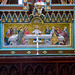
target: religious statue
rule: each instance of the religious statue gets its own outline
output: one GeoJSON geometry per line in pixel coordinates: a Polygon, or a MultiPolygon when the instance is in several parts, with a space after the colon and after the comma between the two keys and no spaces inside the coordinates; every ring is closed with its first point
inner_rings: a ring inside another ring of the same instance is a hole
{"type": "Polygon", "coordinates": [[[45,3],[40,0],[39,0],[35,3],[34,4],[34,9],[33,14],[42,14],[42,10],[44,9],[45,5],[45,3]]]}

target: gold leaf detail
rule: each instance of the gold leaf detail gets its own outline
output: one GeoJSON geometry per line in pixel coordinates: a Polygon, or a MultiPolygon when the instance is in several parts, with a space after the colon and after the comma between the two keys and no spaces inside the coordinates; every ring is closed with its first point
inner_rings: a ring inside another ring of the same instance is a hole
{"type": "Polygon", "coordinates": [[[63,51],[59,51],[59,54],[63,54],[63,51]]]}
{"type": "Polygon", "coordinates": [[[51,9],[49,8],[51,7],[47,6],[47,10],[51,9]]]}
{"type": "Polygon", "coordinates": [[[47,51],[43,51],[43,54],[47,54],[47,51]]]}
{"type": "Polygon", "coordinates": [[[15,54],[15,51],[11,51],[11,54],[15,54]]]}
{"type": "Polygon", "coordinates": [[[2,22],[5,22],[6,21],[4,17],[2,20],[2,22]]]}
{"type": "Polygon", "coordinates": [[[24,9],[27,10],[27,7],[25,5],[24,9]]]}
{"type": "Polygon", "coordinates": [[[28,51],[27,54],[31,54],[31,51],[28,51]]]}

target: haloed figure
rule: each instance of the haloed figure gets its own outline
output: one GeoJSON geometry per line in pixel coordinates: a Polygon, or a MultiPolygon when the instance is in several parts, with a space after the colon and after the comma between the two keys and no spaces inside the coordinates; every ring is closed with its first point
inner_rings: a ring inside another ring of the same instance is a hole
{"type": "Polygon", "coordinates": [[[30,34],[30,31],[29,33],[28,28],[25,28],[24,35],[26,35],[30,34]]]}
{"type": "Polygon", "coordinates": [[[48,26],[45,31],[45,34],[50,34],[51,32],[51,31],[48,26]]]}
{"type": "Polygon", "coordinates": [[[13,32],[13,28],[11,26],[10,30],[10,34],[12,37],[13,32]]]}
{"type": "Polygon", "coordinates": [[[67,27],[64,27],[64,37],[65,41],[64,39],[64,44],[67,45],[69,38],[69,33],[67,27]]]}
{"type": "Polygon", "coordinates": [[[8,29],[5,36],[4,41],[5,39],[5,44],[8,45],[10,44],[10,40],[9,42],[8,40],[10,36],[10,29],[8,29]]]}
{"type": "Polygon", "coordinates": [[[18,35],[18,40],[17,38],[18,45],[21,45],[22,43],[23,33],[23,29],[21,29],[18,35]]]}
{"type": "Polygon", "coordinates": [[[52,27],[51,29],[51,33],[52,35],[55,31],[55,27],[52,27]]]}
{"type": "Polygon", "coordinates": [[[58,26],[57,28],[57,33],[60,34],[61,32],[61,30],[58,26]]]}
{"type": "Polygon", "coordinates": [[[37,26],[36,24],[35,29],[32,33],[36,35],[38,35],[42,33],[39,29],[38,24],[37,26]]]}
{"type": "MultiPolygon", "coordinates": [[[[40,35],[42,33],[39,29],[38,24],[37,26],[36,24],[35,29],[32,33],[36,35],[40,35]]],[[[37,40],[35,38],[33,42],[37,40]]],[[[41,39],[39,39],[39,42],[41,42],[41,39]]]]}
{"type": "Polygon", "coordinates": [[[17,34],[17,30],[14,26],[13,33],[14,35],[17,34]]]}
{"type": "MultiPolygon", "coordinates": [[[[51,32],[51,31],[48,26],[45,31],[45,34],[50,34],[51,32]]],[[[45,39],[45,43],[49,42],[51,40],[49,39],[45,39]]]]}

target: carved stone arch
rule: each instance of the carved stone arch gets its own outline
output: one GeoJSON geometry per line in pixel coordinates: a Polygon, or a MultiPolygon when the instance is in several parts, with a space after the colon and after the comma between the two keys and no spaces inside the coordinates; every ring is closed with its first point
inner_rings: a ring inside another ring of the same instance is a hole
{"type": "Polygon", "coordinates": [[[43,15],[40,15],[40,17],[44,22],[46,20],[45,15],[41,14],[43,15]]]}
{"type": "Polygon", "coordinates": [[[61,14],[59,12],[56,17],[57,22],[61,22],[61,14]]]}
{"type": "Polygon", "coordinates": [[[55,75],[55,70],[53,66],[49,65],[48,65],[45,70],[45,75],[55,75]]]}
{"type": "Polygon", "coordinates": [[[1,17],[1,21],[4,22],[6,22],[7,19],[5,13],[3,13],[1,17]]]}
{"type": "Polygon", "coordinates": [[[62,18],[62,22],[66,22],[67,18],[66,13],[63,13],[62,18]]]}
{"type": "Polygon", "coordinates": [[[11,22],[12,21],[12,17],[10,13],[8,13],[7,18],[7,22],[11,22]]]}
{"type": "Polygon", "coordinates": [[[31,66],[27,66],[24,71],[24,75],[34,75],[33,68],[31,66]]]}
{"type": "Polygon", "coordinates": [[[60,70],[59,75],[69,75],[71,73],[69,71],[69,67],[65,65],[63,65],[60,70]]]}
{"type": "Polygon", "coordinates": [[[68,15],[68,22],[72,22],[72,14],[70,12],[68,15]]]}
{"type": "Polygon", "coordinates": [[[24,18],[24,22],[27,23],[29,22],[29,18],[27,13],[25,13],[24,18]]]}
{"type": "Polygon", "coordinates": [[[16,13],[14,13],[12,21],[16,23],[18,19],[16,13]]]}
{"type": "Polygon", "coordinates": [[[50,16],[48,12],[46,15],[45,23],[46,22],[50,22],[50,16]]]}
{"type": "Polygon", "coordinates": [[[54,13],[52,13],[51,18],[51,22],[55,22],[56,18],[54,13]]]}
{"type": "Polygon", "coordinates": [[[44,75],[44,73],[43,69],[40,65],[36,67],[35,71],[35,75],[44,75]]]}
{"type": "Polygon", "coordinates": [[[12,65],[9,71],[9,75],[20,75],[19,72],[19,70],[17,66],[13,65],[13,67],[12,65]]]}
{"type": "Polygon", "coordinates": [[[75,75],[75,65],[72,65],[71,70],[71,75],[75,75]]]}
{"type": "Polygon", "coordinates": [[[18,18],[18,22],[23,22],[23,18],[22,13],[20,13],[18,18]]]}
{"type": "Polygon", "coordinates": [[[29,15],[30,23],[33,18],[33,15],[29,15]]]}
{"type": "Polygon", "coordinates": [[[8,75],[8,70],[6,66],[2,66],[0,69],[0,75],[8,75]]]}

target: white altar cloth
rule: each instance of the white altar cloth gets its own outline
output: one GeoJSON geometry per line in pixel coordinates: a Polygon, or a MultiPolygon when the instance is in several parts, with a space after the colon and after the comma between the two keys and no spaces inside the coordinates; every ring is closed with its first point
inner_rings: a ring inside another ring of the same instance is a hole
{"type": "MultiPolygon", "coordinates": [[[[47,35],[41,34],[43,35],[25,35],[24,38],[27,39],[34,39],[38,37],[40,39],[51,39],[52,37],[52,35],[50,34],[45,34],[47,35]]],[[[13,42],[17,40],[18,36],[19,35],[13,35],[9,37],[8,41],[12,41],[13,42]]],[[[64,39],[64,37],[60,35],[61,36],[58,36],[59,41],[63,41],[64,39]]]]}

